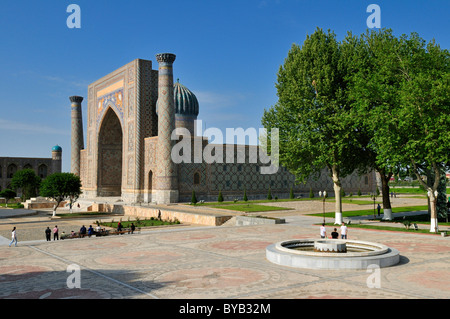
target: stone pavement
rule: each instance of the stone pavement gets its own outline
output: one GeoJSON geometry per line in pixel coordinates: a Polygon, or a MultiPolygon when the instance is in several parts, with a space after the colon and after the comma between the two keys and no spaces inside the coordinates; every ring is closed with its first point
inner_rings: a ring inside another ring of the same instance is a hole
{"type": "Polygon", "coordinates": [[[265,248],[273,243],[290,239],[318,238],[318,226],[314,225],[323,219],[289,211],[280,212],[276,215],[286,214],[286,224],[257,226],[230,226],[210,227],[193,225],[143,231],[139,234],[65,240],[47,242],[43,240],[45,226],[53,227],[55,223],[69,230],[91,220],[50,220],[42,215],[0,220],[0,233],[8,241],[12,225],[18,228],[19,247],[0,246],[0,299],[44,299],[67,298],[90,299],[215,299],[219,298],[264,300],[269,299],[415,299],[450,298],[450,238],[432,234],[422,234],[356,229],[349,229],[349,239],[378,242],[400,250],[401,263],[393,267],[380,269],[380,286],[370,288],[369,281],[373,270],[331,270],[298,269],[279,266],[268,262],[265,257],[265,248]],[[80,267],[80,288],[68,289],[68,281],[73,273],[67,271],[70,265],[80,267]],[[42,239],[24,240],[26,231],[41,232],[42,239]]]}

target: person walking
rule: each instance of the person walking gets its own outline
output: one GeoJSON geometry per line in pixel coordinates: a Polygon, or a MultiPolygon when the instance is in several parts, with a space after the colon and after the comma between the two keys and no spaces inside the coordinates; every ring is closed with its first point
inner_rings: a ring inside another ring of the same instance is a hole
{"type": "Polygon", "coordinates": [[[326,238],[326,231],[325,224],[324,222],[320,228],[320,235],[322,239],[326,238]]]}
{"type": "Polygon", "coordinates": [[[378,213],[378,217],[380,217],[381,208],[380,204],[378,204],[377,209],[378,213]]]}
{"type": "Polygon", "coordinates": [[[12,244],[14,241],[15,243],[16,248],[17,246],[17,238],[16,227],[13,227],[13,229],[11,235],[12,239],[9,245],[10,248],[12,244]]]}
{"type": "Polygon", "coordinates": [[[51,230],[48,226],[47,229],[45,231],[46,239],[47,241],[51,241],[51,230]]]}
{"type": "Polygon", "coordinates": [[[130,226],[131,230],[131,234],[133,234],[135,230],[135,227],[134,223],[131,223],[131,228],[130,226]]]}
{"type": "Polygon", "coordinates": [[[342,226],[340,227],[341,235],[341,239],[347,239],[348,229],[344,222],[342,222],[342,226]]]}
{"type": "Polygon", "coordinates": [[[53,240],[59,240],[59,230],[56,224],[53,230],[53,240]]]}

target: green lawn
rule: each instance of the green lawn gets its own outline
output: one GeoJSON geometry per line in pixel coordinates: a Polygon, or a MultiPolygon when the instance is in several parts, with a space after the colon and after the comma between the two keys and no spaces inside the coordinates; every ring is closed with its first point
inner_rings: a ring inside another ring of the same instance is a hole
{"type": "MultiPolygon", "coordinates": [[[[24,208],[23,204],[19,203],[8,203],[7,209],[8,208],[15,209],[24,208]]],[[[1,202],[0,207],[4,208],[2,207],[6,208],[6,204],[2,203],[1,202]]]]}
{"type": "MultiPolygon", "coordinates": [[[[392,208],[392,212],[395,213],[412,211],[416,211],[427,210],[429,206],[425,205],[421,205],[423,206],[414,206],[396,207],[392,208]]],[[[371,215],[375,214],[373,209],[366,209],[364,210],[359,210],[343,212],[342,215],[343,217],[362,216],[367,215],[371,215]]],[[[331,218],[335,216],[335,212],[325,212],[325,217],[331,218]]],[[[314,216],[322,217],[324,213],[317,213],[309,215],[314,216]]],[[[381,209],[381,214],[383,214],[383,209],[381,209]]],[[[375,211],[376,215],[378,211],[375,211]]]]}
{"type": "MultiPolygon", "coordinates": [[[[160,220],[153,218],[149,218],[151,219],[145,219],[143,220],[139,219],[135,221],[127,221],[121,222],[122,227],[125,228],[129,228],[131,225],[132,222],[136,227],[163,226],[164,225],[176,225],[181,223],[177,220],[174,221],[160,220]]],[[[114,222],[113,220],[110,222],[104,222],[99,224],[102,226],[110,227],[114,228],[117,228],[118,224],[118,222],[114,222]]]]}

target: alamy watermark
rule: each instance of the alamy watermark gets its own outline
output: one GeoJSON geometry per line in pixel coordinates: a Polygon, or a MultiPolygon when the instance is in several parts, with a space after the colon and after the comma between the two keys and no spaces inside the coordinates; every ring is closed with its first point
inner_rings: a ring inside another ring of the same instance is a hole
{"type": "Polygon", "coordinates": [[[366,21],[367,27],[371,29],[374,28],[381,28],[381,9],[379,5],[375,4],[371,4],[367,7],[366,11],[367,13],[371,13],[368,17],[366,21]]]}
{"type": "Polygon", "coordinates": [[[380,266],[376,264],[369,264],[367,268],[366,272],[372,274],[368,276],[368,277],[366,281],[367,287],[370,288],[381,288],[381,273],[380,266]]]}
{"type": "MultiPolygon", "coordinates": [[[[177,164],[184,163],[205,163],[209,164],[216,163],[246,163],[260,164],[260,174],[274,174],[278,172],[279,166],[279,128],[274,128],[270,130],[270,142],[268,139],[268,131],[263,128],[258,129],[252,128],[226,128],[225,134],[218,128],[213,127],[207,129],[195,138],[192,138],[191,133],[187,128],[177,128],[171,132],[171,139],[178,142],[172,147],[171,156],[172,161],[177,164]],[[203,147],[203,135],[213,137],[213,143],[209,143],[203,147]],[[237,141],[237,144],[224,144],[224,135],[226,141],[237,141]],[[253,145],[245,145],[246,138],[253,145]],[[267,153],[270,145],[270,155],[267,153]]],[[[196,125],[202,121],[195,121],[195,126],[200,127],[196,125]]]]}
{"type": "Polygon", "coordinates": [[[81,269],[79,265],[75,264],[72,264],[68,266],[66,271],[71,274],[67,278],[66,282],[67,286],[70,290],[75,288],[80,289],[81,287],[81,269]]]}
{"type": "Polygon", "coordinates": [[[71,29],[76,28],[78,29],[81,28],[81,9],[79,5],[75,4],[70,4],[67,8],[66,13],[71,13],[67,18],[66,23],[67,27],[71,29]]]}

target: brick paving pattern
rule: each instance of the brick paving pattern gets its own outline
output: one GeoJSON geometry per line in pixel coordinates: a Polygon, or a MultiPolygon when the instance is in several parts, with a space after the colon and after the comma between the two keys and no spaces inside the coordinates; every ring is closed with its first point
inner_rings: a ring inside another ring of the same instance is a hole
{"type": "Polygon", "coordinates": [[[170,299],[174,298],[205,299],[225,298],[286,299],[407,299],[411,298],[432,299],[450,298],[450,238],[436,235],[350,229],[349,239],[370,241],[385,244],[399,250],[401,255],[400,263],[396,266],[380,269],[380,288],[369,288],[367,283],[370,272],[363,270],[323,270],[288,268],[270,263],[265,257],[265,247],[269,244],[285,240],[301,238],[318,238],[318,225],[322,218],[304,216],[300,209],[295,211],[282,211],[271,214],[286,218],[286,224],[257,226],[230,226],[210,227],[194,225],[150,230],[131,235],[86,238],[45,242],[44,229],[55,224],[66,231],[78,230],[82,223],[88,225],[93,220],[50,220],[42,215],[0,220],[0,235],[6,238],[0,246],[0,298],[27,299],[75,298],[82,299],[124,298],[131,299],[170,299]],[[74,264],[81,268],[81,288],[68,289],[67,284],[68,275],[67,267],[74,264]],[[18,247],[8,247],[12,225],[17,227],[19,240],[18,247]]]}

